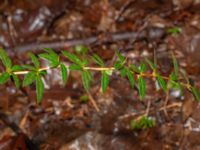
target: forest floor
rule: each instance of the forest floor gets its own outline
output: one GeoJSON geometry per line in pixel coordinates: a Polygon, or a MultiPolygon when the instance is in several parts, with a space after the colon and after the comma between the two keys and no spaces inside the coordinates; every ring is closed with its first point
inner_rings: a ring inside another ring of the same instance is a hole
{"type": "MultiPolygon", "coordinates": [[[[83,88],[80,75],[75,72],[70,72],[70,76],[66,86],[62,86],[58,69],[50,70],[45,80],[45,93],[41,105],[36,104],[35,86],[17,89],[12,82],[0,86],[0,150],[7,150],[11,149],[32,150],[36,149],[49,150],[162,150],[200,150],[200,105],[186,89],[182,95],[180,90],[171,90],[168,96],[162,91],[156,91],[155,84],[152,80],[147,80],[147,94],[143,102],[139,99],[137,86],[131,90],[128,80],[116,75],[111,76],[108,91],[103,94],[100,90],[100,73],[94,74],[95,81],[92,85],[88,102],[81,101],[81,97],[87,94],[83,88]],[[141,130],[134,130],[130,128],[130,121],[148,112],[148,116],[154,119],[156,123],[155,127],[141,130]],[[95,101],[99,110],[95,109],[91,99],[95,101]]],[[[23,0],[1,0],[0,5],[0,46],[6,50],[14,62],[19,64],[30,63],[26,52],[40,53],[42,48],[48,47],[55,49],[58,53],[63,49],[74,53],[74,46],[80,44],[88,46],[90,54],[96,53],[105,61],[107,66],[111,66],[114,58],[115,51],[119,50],[130,62],[137,64],[145,57],[151,58],[156,57],[160,73],[168,76],[173,69],[171,53],[173,51],[180,65],[180,71],[185,70],[196,86],[200,87],[200,15],[200,2],[196,0],[116,0],[61,0],[57,1],[51,0],[37,0],[33,1],[23,0]]],[[[1,72],[4,67],[0,66],[1,72]]]]}

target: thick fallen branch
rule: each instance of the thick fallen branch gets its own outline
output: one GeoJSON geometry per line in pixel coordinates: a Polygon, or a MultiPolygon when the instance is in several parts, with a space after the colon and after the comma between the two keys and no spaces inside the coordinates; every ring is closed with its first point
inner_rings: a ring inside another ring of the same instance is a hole
{"type": "MultiPolygon", "coordinates": [[[[135,41],[145,39],[152,39],[151,35],[149,33],[152,31],[148,29],[149,30],[144,30],[140,32],[133,32],[116,33],[102,34],[98,36],[94,36],[84,39],[69,39],[61,41],[57,41],[45,42],[42,43],[38,42],[25,44],[17,46],[13,48],[8,48],[7,51],[10,55],[14,53],[12,52],[17,52],[15,53],[20,54],[29,51],[33,51],[37,52],[42,50],[44,48],[51,48],[56,50],[59,51],[59,49],[64,48],[72,47],[76,45],[89,45],[93,44],[98,45],[109,43],[113,43],[113,42],[130,40],[134,42],[135,41]]],[[[155,35],[157,36],[152,38],[162,38],[165,34],[165,32],[158,32],[160,33],[155,35]]],[[[161,31],[165,31],[163,29],[159,28],[157,28],[161,31]]]]}

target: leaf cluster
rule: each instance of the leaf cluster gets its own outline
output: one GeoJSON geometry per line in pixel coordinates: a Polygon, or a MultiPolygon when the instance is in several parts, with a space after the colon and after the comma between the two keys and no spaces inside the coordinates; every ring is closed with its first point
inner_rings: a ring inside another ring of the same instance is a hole
{"type": "Polygon", "coordinates": [[[131,120],[131,124],[130,122],[131,129],[136,130],[146,129],[154,127],[156,124],[155,120],[150,117],[144,116],[140,117],[139,119],[135,119],[131,120]]]}
{"type": "Polygon", "coordinates": [[[167,33],[168,33],[174,36],[179,35],[177,34],[181,33],[181,28],[176,26],[177,27],[172,27],[167,29],[167,33]]]}

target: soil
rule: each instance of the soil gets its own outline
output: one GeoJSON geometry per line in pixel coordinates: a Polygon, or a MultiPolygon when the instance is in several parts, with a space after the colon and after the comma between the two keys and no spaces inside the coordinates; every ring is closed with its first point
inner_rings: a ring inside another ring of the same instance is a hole
{"type": "MultiPolygon", "coordinates": [[[[71,72],[67,85],[63,87],[58,69],[50,70],[45,80],[45,93],[41,104],[36,104],[35,85],[23,88],[16,89],[12,82],[0,86],[0,150],[35,150],[39,149],[44,150],[159,150],[200,150],[200,106],[189,91],[185,90],[183,96],[179,90],[171,90],[167,101],[166,94],[160,90],[156,91],[155,84],[152,80],[147,80],[147,95],[142,102],[139,97],[137,85],[132,90],[127,79],[115,74],[111,76],[108,90],[103,94],[100,89],[100,73],[93,74],[95,79],[90,90],[90,95],[97,105],[98,112],[91,101],[85,102],[80,101],[82,95],[88,95],[83,88],[80,75],[75,72],[71,72]],[[155,127],[147,129],[137,130],[130,129],[130,121],[147,112],[149,116],[157,121],[155,127]]],[[[145,57],[152,58],[156,55],[160,73],[168,76],[173,69],[171,54],[173,50],[180,65],[180,71],[186,71],[189,77],[197,87],[200,87],[200,66],[200,0],[91,0],[37,0],[33,1],[25,0],[1,0],[0,5],[0,47],[4,48],[15,63],[21,64],[29,63],[28,52],[40,53],[42,48],[46,47],[53,48],[58,53],[63,49],[74,53],[74,45],[83,44],[87,46],[90,54],[96,53],[103,58],[108,66],[112,66],[115,51],[119,50],[132,63],[138,64],[145,57]],[[167,30],[178,26],[181,31],[177,34],[169,34],[167,30]]],[[[0,63],[0,70],[3,71],[3,67],[0,63]]],[[[43,66],[47,65],[42,61],[43,66]]]]}

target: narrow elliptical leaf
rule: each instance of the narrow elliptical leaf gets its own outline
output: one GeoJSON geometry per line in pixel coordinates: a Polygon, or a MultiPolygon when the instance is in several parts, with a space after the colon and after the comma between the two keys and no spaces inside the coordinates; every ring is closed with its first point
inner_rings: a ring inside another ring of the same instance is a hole
{"type": "Polygon", "coordinates": [[[84,45],[77,45],[74,47],[74,51],[75,49],[76,53],[81,54],[86,54],[89,50],[90,49],[86,46],[84,45]]]}
{"type": "Polygon", "coordinates": [[[13,67],[12,65],[12,71],[16,72],[17,71],[22,71],[23,69],[23,67],[18,65],[14,65],[13,67]]]}
{"type": "Polygon", "coordinates": [[[123,68],[119,70],[122,77],[125,77],[127,74],[127,70],[124,66],[123,68]]]}
{"type": "Polygon", "coordinates": [[[23,70],[24,69],[28,69],[30,71],[35,71],[36,70],[34,66],[28,65],[22,65],[23,70]]]}
{"type": "Polygon", "coordinates": [[[150,68],[154,71],[156,70],[156,64],[155,64],[150,60],[147,58],[144,60],[149,64],[150,68]]]}
{"type": "Polygon", "coordinates": [[[60,64],[60,66],[62,78],[64,85],[66,84],[68,76],[68,71],[65,65],[64,64],[60,64]]]}
{"type": "Polygon", "coordinates": [[[116,51],[116,54],[120,62],[123,63],[125,61],[125,57],[118,51],[116,51]]]}
{"type": "Polygon", "coordinates": [[[101,84],[102,92],[104,93],[106,91],[109,84],[109,75],[105,72],[107,71],[102,71],[101,84]]]}
{"type": "Polygon", "coordinates": [[[1,74],[0,77],[0,84],[4,84],[9,80],[10,76],[10,74],[6,72],[5,72],[1,74]]]}
{"type": "Polygon", "coordinates": [[[50,66],[54,68],[58,66],[59,64],[59,55],[51,49],[49,48],[47,48],[43,49],[47,52],[49,53],[45,53],[39,54],[39,57],[46,60],[50,62],[50,66]]]}
{"type": "Polygon", "coordinates": [[[12,73],[12,77],[14,81],[16,87],[19,88],[20,86],[20,81],[17,75],[13,74],[12,73]]]}
{"type": "Polygon", "coordinates": [[[23,82],[23,87],[27,86],[31,84],[35,81],[36,77],[36,73],[32,71],[30,72],[29,73],[25,75],[23,82]]]}
{"type": "Polygon", "coordinates": [[[137,66],[136,66],[133,64],[131,64],[130,67],[130,69],[137,73],[140,73],[140,71],[137,66]]]}
{"type": "Polygon", "coordinates": [[[47,75],[47,71],[45,70],[41,70],[40,72],[39,70],[39,75],[43,76],[47,75]]]}
{"type": "Polygon", "coordinates": [[[179,66],[176,58],[174,54],[172,52],[172,57],[174,68],[174,72],[177,77],[178,77],[179,71],[179,66]]]}
{"type": "Polygon", "coordinates": [[[41,76],[37,75],[39,76],[36,76],[36,89],[37,103],[41,103],[42,98],[44,93],[44,84],[42,80],[41,76]]]}
{"type": "Polygon", "coordinates": [[[163,90],[165,92],[167,92],[167,86],[164,80],[161,75],[158,74],[157,76],[157,80],[160,86],[163,90]]]}
{"type": "Polygon", "coordinates": [[[82,70],[82,77],[83,85],[86,91],[88,91],[90,88],[90,84],[92,79],[92,75],[91,74],[88,70],[84,70],[83,72],[82,70]]]}
{"type": "Polygon", "coordinates": [[[53,60],[52,56],[47,53],[43,53],[39,54],[39,57],[45,60],[47,60],[51,62],[53,61],[53,60]]]}
{"type": "Polygon", "coordinates": [[[67,51],[62,51],[62,54],[66,57],[71,61],[79,65],[82,65],[82,61],[75,55],[71,53],[70,53],[67,51]]]}
{"type": "Polygon", "coordinates": [[[82,67],[76,64],[72,64],[69,66],[69,70],[80,71],[83,69],[82,67]]]}
{"type": "Polygon", "coordinates": [[[127,70],[126,74],[127,72],[127,76],[130,82],[131,87],[133,88],[135,83],[135,80],[132,72],[128,69],[127,70]]]}
{"type": "Polygon", "coordinates": [[[10,69],[12,67],[12,63],[10,58],[8,56],[6,52],[1,48],[0,49],[0,58],[2,62],[6,69],[10,69]]]}
{"type": "Polygon", "coordinates": [[[120,61],[116,61],[114,65],[114,66],[116,70],[121,70],[119,69],[123,68],[123,65],[120,61]]]}
{"type": "Polygon", "coordinates": [[[145,63],[143,62],[142,62],[139,67],[140,72],[145,72],[147,68],[145,63]]]}
{"type": "Polygon", "coordinates": [[[195,87],[192,87],[191,89],[192,93],[197,101],[200,101],[200,94],[199,90],[195,87]]]}
{"type": "Polygon", "coordinates": [[[139,93],[141,100],[143,100],[145,96],[146,92],[146,83],[142,76],[139,76],[138,80],[139,92],[139,93]]]}
{"type": "Polygon", "coordinates": [[[38,59],[33,53],[29,53],[29,54],[34,65],[36,69],[39,69],[40,65],[40,63],[38,59]]]}
{"type": "Polygon", "coordinates": [[[82,61],[82,65],[81,66],[83,67],[88,65],[89,63],[88,59],[84,58],[82,61]]]}
{"type": "Polygon", "coordinates": [[[93,61],[102,67],[104,66],[104,63],[102,59],[96,54],[94,54],[92,58],[93,58],[93,61]]]}
{"type": "Polygon", "coordinates": [[[168,80],[170,88],[175,89],[183,90],[182,89],[182,87],[178,79],[178,75],[177,77],[176,75],[173,71],[170,75],[169,82],[168,80]]]}
{"type": "Polygon", "coordinates": [[[45,51],[48,52],[51,57],[56,60],[60,58],[59,57],[57,53],[53,50],[50,48],[44,48],[45,51]]]}

